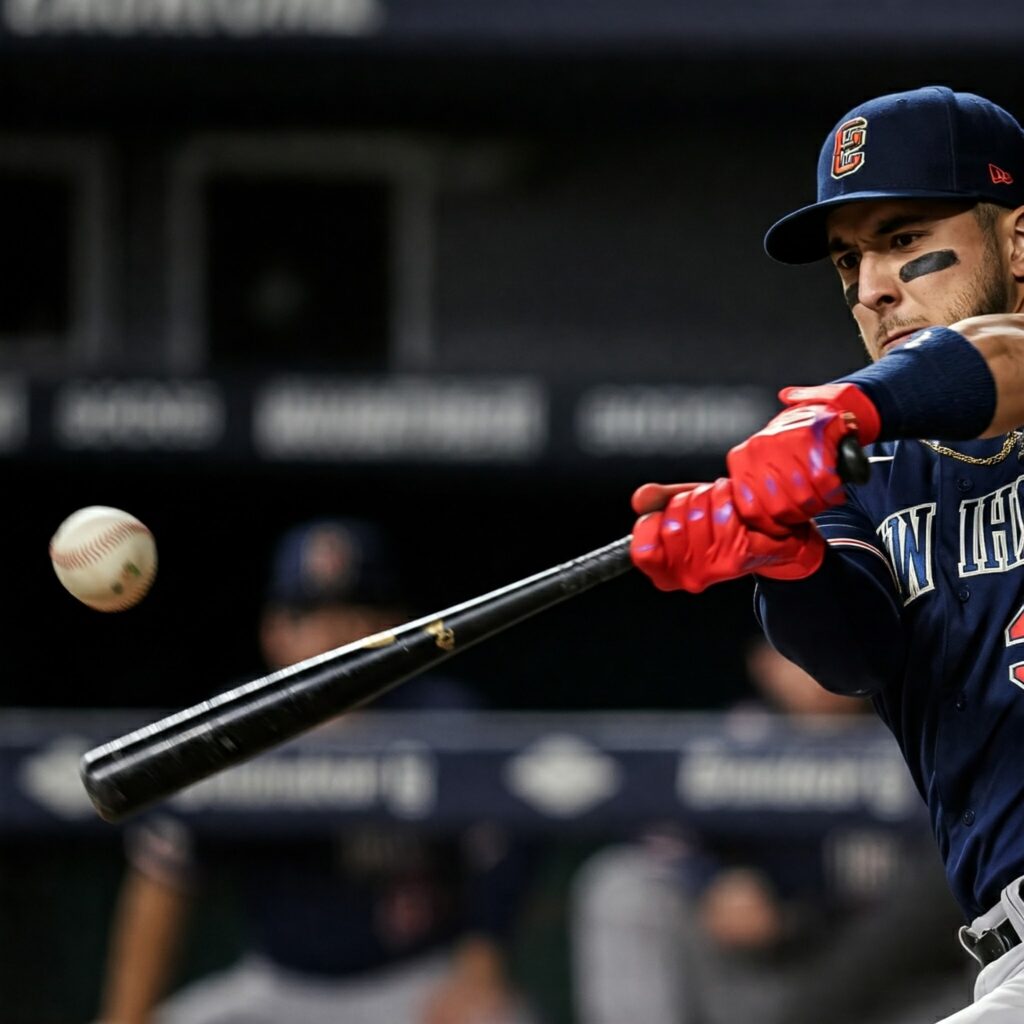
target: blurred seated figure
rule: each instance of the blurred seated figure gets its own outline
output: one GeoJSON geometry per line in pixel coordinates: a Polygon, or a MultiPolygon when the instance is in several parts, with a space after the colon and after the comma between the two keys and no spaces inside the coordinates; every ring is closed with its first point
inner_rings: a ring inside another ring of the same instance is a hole
{"type": "MultiPolygon", "coordinates": [[[[928,1024],[958,1009],[970,992],[970,981],[945,936],[961,922],[929,836],[866,825],[837,827],[818,835],[789,835],[781,830],[767,840],[673,834],[651,835],[634,844],[609,846],[585,862],[574,881],[570,900],[573,985],[578,1024],[853,1024],[928,1024]]],[[[759,638],[748,651],[748,670],[760,699],[731,710],[728,715],[786,714],[810,728],[826,723],[834,729],[866,708],[863,700],[833,695],[759,638]]]]}
{"type": "MultiPolygon", "coordinates": [[[[454,836],[425,835],[414,828],[368,823],[323,836],[219,842],[191,834],[181,820],[158,813],[128,834],[128,868],[113,927],[102,1024],[527,1024],[532,1019],[506,977],[502,947],[525,876],[524,852],[490,826],[454,836]],[[227,971],[198,979],[163,1001],[172,982],[191,897],[200,893],[203,870],[225,863],[238,882],[250,952],[227,971]]],[[[392,562],[380,532],[358,521],[321,520],[299,526],[285,535],[277,549],[260,627],[261,645],[268,667],[280,668],[406,621],[392,562]]],[[[376,708],[469,709],[474,703],[459,685],[429,676],[408,681],[374,703],[376,708]]]]}

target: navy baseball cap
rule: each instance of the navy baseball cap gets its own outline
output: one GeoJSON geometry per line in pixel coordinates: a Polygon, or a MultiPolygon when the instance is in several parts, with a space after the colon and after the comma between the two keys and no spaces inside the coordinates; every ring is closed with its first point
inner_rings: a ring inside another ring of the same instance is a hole
{"type": "Polygon", "coordinates": [[[829,134],[820,152],[817,170],[817,202],[784,216],[768,230],[763,245],[772,258],[787,264],[809,263],[827,256],[826,218],[831,208],[850,202],[888,198],[906,198],[984,201],[1011,208],[1024,204],[1024,133],[1015,118],[993,102],[971,93],[958,93],[944,87],[931,86],[869,100],[845,114],[829,134]]]}
{"type": "Polygon", "coordinates": [[[346,519],[319,519],[296,526],[283,535],[273,555],[266,597],[270,604],[297,609],[309,609],[335,604],[389,605],[398,602],[398,586],[393,556],[381,531],[366,522],[346,519]]]}

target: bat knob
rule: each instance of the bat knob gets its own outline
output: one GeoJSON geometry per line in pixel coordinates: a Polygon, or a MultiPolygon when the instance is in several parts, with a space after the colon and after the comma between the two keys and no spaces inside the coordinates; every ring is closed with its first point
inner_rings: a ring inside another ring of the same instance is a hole
{"type": "Polygon", "coordinates": [[[857,439],[852,435],[847,435],[840,443],[838,447],[838,475],[844,483],[863,484],[869,480],[871,471],[869,461],[857,439]]]}

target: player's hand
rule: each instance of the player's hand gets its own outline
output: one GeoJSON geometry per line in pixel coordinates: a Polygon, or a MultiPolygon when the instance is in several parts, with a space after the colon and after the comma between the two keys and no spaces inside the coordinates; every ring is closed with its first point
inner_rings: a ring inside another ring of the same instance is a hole
{"type": "Polygon", "coordinates": [[[429,997],[423,1011],[417,1018],[417,1024],[490,1024],[515,1017],[517,1000],[507,981],[500,952],[492,940],[479,936],[470,936],[462,941],[453,956],[451,970],[429,997]]]}
{"type": "Polygon", "coordinates": [[[783,938],[784,930],[783,908],[767,883],[758,873],[749,869],[735,868],[724,871],[713,880],[702,895],[698,905],[698,914],[704,931],[722,948],[737,950],[752,950],[768,948],[776,944],[783,938]]]}
{"type": "Polygon", "coordinates": [[[495,1024],[514,1015],[514,1002],[507,988],[459,979],[450,979],[431,995],[421,1019],[421,1024],[495,1024]]]}
{"type": "Polygon", "coordinates": [[[783,536],[788,528],[804,522],[830,507],[844,503],[846,496],[838,470],[838,446],[845,437],[853,433],[862,445],[876,440],[880,427],[878,412],[868,397],[855,385],[846,383],[807,388],[784,388],[778,397],[789,407],[773,419],[767,426],[728,452],[727,461],[729,476],[734,482],[738,513],[748,526],[763,533],[783,536]]]}
{"type": "Polygon", "coordinates": [[[667,484],[647,483],[638,488],[631,497],[631,504],[634,512],[639,516],[664,509],[671,499],[679,495],[706,485],[702,482],[667,484]]]}
{"type": "Polygon", "coordinates": [[[807,577],[820,568],[826,544],[814,525],[806,522],[790,528],[782,536],[770,536],[750,529],[736,513],[732,480],[723,477],[712,484],[646,485],[634,493],[633,506],[641,515],[633,530],[631,549],[632,562],[662,590],[683,589],[696,594],[713,584],[754,573],[778,579],[791,580],[807,577]],[[667,498],[661,511],[650,511],[660,498],[667,498]]]}

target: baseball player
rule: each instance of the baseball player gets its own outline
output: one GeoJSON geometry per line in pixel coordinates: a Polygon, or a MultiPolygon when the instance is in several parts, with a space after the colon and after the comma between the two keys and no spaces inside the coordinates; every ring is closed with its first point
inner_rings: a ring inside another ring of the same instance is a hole
{"type": "MultiPolygon", "coordinates": [[[[505,970],[504,946],[528,877],[528,851],[490,826],[451,836],[396,824],[363,822],[307,835],[278,836],[268,827],[260,838],[207,835],[162,812],[143,820],[127,833],[129,866],[113,928],[102,1020],[106,1024],[420,1024],[531,1024],[533,1018],[505,970]],[[237,963],[194,980],[163,999],[175,976],[175,954],[184,938],[189,907],[206,885],[223,877],[235,878],[248,946],[237,963]]],[[[321,518],[289,530],[277,545],[260,625],[260,646],[269,667],[288,665],[389,627],[405,618],[395,563],[384,534],[370,523],[321,518]]],[[[477,703],[461,684],[439,676],[423,676],[377,701],[378,708],[470,711],[477,703]]]]}
{"type": "MultiPolygon", "coordinates": [[[[584,861],[570,888],[571,965],[577,1024],[866,1024],[922,1024],[942,1018],[964,1003],[963,959],[946,934],[958,915],[924,829],[887,827],[866,821],[854,823],[826,816],[818,828],[782,829],[771,835],[746,835],[730,830],[648,827],[631,843],[612,842],[584,861]]],[[[799,730],[825,729],[837,739],[867,711],[866,702],[831,693],[761,638],[746,651],[750,694],[725,712],[724,730],[748,735],[780,718],[799,730]]]]}
{"type": "Polygon", "coordinates": [[[946,1018],[947,1024],[1010,1024],[1024,1019],[1024,776],[1019,759],[1024,748],[1024,447],[1024,134],[1012,115],[983,97],[928,87],[866,101],[843,116],[826,138],[817,167],[817,201],[778,220],[764,239],[768,255],[788,264],[830,258],[872,364],[828,384],[782,390],[783,413],[727,454],[728,476],[711,484],[645,485],[634,496],[633,560],[661,589],[701,590],[716,582],[749,574],[756,576],[755,611],[772,643],[836,693],[867,695],[896,738],[926,803],[951,888],[968,922],[959,932],[962,944],[980,965],[972,1005],[946,1018]],[[850,433],[866,446],[874,470],[868,483],[844,489],[837,473],[837,446],[850,433]]]}

